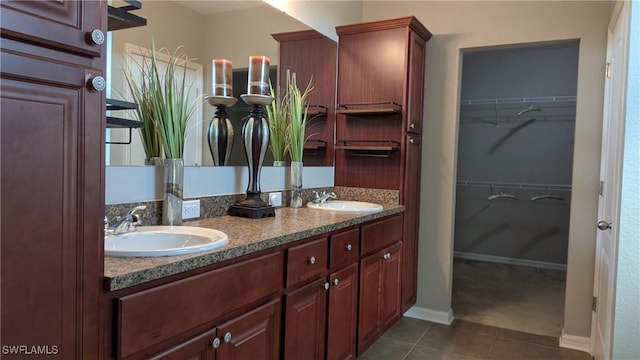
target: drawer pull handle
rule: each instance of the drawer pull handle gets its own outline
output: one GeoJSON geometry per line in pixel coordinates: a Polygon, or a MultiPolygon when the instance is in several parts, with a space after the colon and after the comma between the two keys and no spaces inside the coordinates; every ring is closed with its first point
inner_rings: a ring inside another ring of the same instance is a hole
{"type": "Polygon", "coordinates": [[[346,248],[347,251],[351,251],[353,247],[352,248],[352,244],[348,244],[347,243],[346,248]]]}
{"type": "Polygon", "coordinates": [[[220,345],[220,339],[216,337],[212,340],[211,344],[214,349],[218,349],[220,345]]]}
{"type": "Polygon", "coordinates": [[[389,253],[385,253],[383,256],[384,259],[389,259],[391,256],[391,254],[389,253]]]}
{"type": "Polygon", "coordinates": [[[91,42],[92,45],[100,45],[104,43],[105,37],[104,33],[99,29],[94,29],[89,35],[91,42]]]}
{"type": "Polygon", "coordinates": [[[309,265],[310,263],[312,265],[316,263],[316,258],[313,256],[312,255],[309,259],[309,265]]]}
{"type": "Polygon", "coordinates": [[[230,332],[226,332],[228,333],[225,333],[224,337],[224,341],[225,343],[229,343],[231,340],[232,336],[230,332]]]}
{"type": "Polygon", "coordinates": [[[329,290],[330,284],[327,282],[325,282],[323,286],[323,287],[325,290],[329,290]]]}
{"type": "Polygon", "coordinates": [[[93,90],[96,91],[100,92],[105,90],[106,88],[106,80],[101,76],[94,76],[90,81],[90,85],[93,90]]]}
{"type": "Polygon", "coordinates": [[[335,278],[333,282],[335,287],[336,286],[339,284],[339,279],[336,278],[336,280],[335,278]]]}
{"type": "Polygon", "coordinates": [[[415,124],[414,123],[410,123],[409,127],[412,129],[416,128],[415,127],[415,124]]]}
{"type": "Polygon", "coordinates": [[[413,143],[415,142],[413,138],[409,138],[411,139],[409,140],[411,144],[415,144],[413,143]]]}

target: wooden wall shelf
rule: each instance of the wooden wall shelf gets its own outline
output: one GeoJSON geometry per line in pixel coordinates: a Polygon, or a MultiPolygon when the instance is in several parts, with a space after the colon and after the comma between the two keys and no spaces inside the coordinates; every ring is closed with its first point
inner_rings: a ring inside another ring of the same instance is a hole
{"type": "Polygon", "coordinates": [[[396,151],[400,149],[400,143],[392,140],[385,141],[371,140],[338,140],[337,143],[343,145],[337,145],[334,147],[338,150],[345,150],[349,156],[385,157],[390,156],[392,152],[396,151]]]}
{"type": "Polygon", "coordinates": [[[336,113],[338,114],[367,115],[384,114],[388,114],[401,113],[402,109],[401,105],[393,101],[386,101],[384,102],[353,103],[347,104],[339,104],[336,113]]]}

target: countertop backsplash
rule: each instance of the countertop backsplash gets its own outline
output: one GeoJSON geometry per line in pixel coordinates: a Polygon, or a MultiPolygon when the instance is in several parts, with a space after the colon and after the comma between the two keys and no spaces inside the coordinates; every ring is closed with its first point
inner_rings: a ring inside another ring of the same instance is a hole
{"type": "MultiPolygon", "coordinates": [[[[313,192],[333,191],[337,194],[337,198],[343,200],[352,200],[395,205],[399,204],[399,191],[397,190],[344,187],[338,186],[336,187],[328,187],[308,189],[304,189],[305,203],[313,199],[313,192]]],[[[148,208],[137,212],[141,217],[144,225],[160,225],[162,222],[162,201],[149,201],[147,202],[142,202],[107,205],[105,207],[105,214],[110,222],[114,222],[116,218],[123,215],[132,208],[140,205],[144,205],[148,208]]],[[[245,198],[245,194],[234,194],[232,195],[226,195],[206,197],[200,197],[201,203],[201,214],[200,219],[204,219],[226,215],[229,207],[245,198]]],[[[282,205],[288,206],[290,198],[290,190],[283,190],[282,205]]],[[[268,196],[268,192],[263,192],[262,195],[263,200],[267,201],[268,196]]],[[[184,200],[194,200],[192,197],[184,200]]]]}

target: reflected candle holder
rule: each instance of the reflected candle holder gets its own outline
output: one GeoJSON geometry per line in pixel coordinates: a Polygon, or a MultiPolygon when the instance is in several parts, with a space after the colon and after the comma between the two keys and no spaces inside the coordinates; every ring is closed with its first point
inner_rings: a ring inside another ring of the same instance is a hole
{"type": "Polygon", "coordinates": [[[243,125],[242,134],[248,167],[249,175],[249,181],[245,199],[231,206],[228,210],[228,215],[252,218],[275,217],[275,208],[269,205],[261,199],[260,180],[260,174],[269,141],[269,127],[264,112],[264,106],[271,104],[274,98],[264,95],[246,94],[241,96],[242,100],[252,107],[249,113],[249,116],[243,125]]]}
{"type": "Polygon", "coordinates": [[[215,166],[226,166],[233,146],[234,132],[232,124],[226,112],[226,107],[232,106],[236,103],[238,99],[233,97],[232,78],[232,62],[225,59],[212,59],[212,70],[213,96],[207,97],[209,104],[216,107],[215,113],[209,124],[207,134],[209,147],[213,160],[215,166]]]}
{"type": "Polygon", "coordinates": [[[213,160],[214,166],[227,166],[230,155],[233,147],[234,137],[234,132],[232,124],[227,115],[226,107],[232,106],[236,103],[238,99],[233,97],[219,96],[209,96],[207,100],[209,104],[216,107],[215,113],[210,122],[207,130],[208,144],[213,160]]]}

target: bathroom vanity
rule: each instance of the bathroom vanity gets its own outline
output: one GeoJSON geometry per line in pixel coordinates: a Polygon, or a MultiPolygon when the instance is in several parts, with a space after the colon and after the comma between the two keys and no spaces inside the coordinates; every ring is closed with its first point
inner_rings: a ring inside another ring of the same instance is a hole
{"type": "Polygon", "coordinates": [[[154,358],[169,359],[281,359],[350,359],[363,352],[400,316],[400,264],[404,206],[392,205],[373,215],[333,214],[307,208],[277,210],[276,217],[257,220],[226,216],[190,222],[184,225],[214,228],[229,234],[229,245],[209,252],[164,258],[105,258],[105,281],[104,344],[105,358],[138,359],[154,358]]]}

